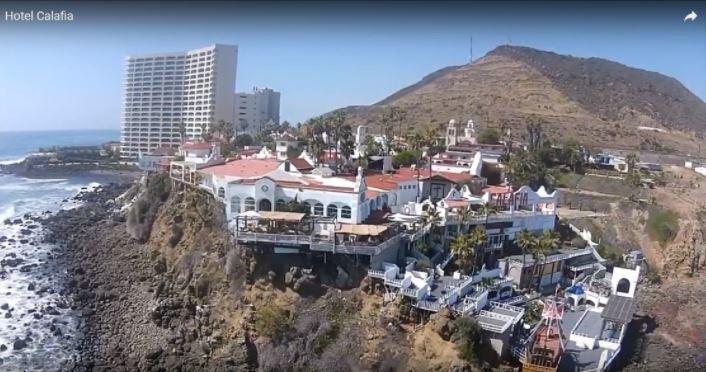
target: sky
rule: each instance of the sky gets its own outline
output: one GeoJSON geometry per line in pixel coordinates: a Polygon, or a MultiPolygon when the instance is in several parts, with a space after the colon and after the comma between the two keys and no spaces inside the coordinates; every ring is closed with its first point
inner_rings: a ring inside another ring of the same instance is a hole
{"type": "Polygon", "coordinates": [[[521,45],[582,57],[600,57],[674,77],[702,99],[706,101],[706,3],[692,2],[490,2],[408,2],[368,3],[286,2],[256,3],[116,2],[104,3],[16,3],[0,2],[0,131],[63,129],[120,129],[125,56],[132,54],[183,51],[218,43],[239,45],[236,91],[249,91],[255,86],[272,88],[281,92],[281,119],[296,123],[340,107],[372,104],[442,67],[469,63],[469,38],[473,38],[474,59],[503,44],[521,45]],[[69,10],[75,16],[72,22],[9,22],[4,18],[7,11],[69,10]],[[693,9],[699,16],[695,22],[683,22],[684,16],[693,9]]]}

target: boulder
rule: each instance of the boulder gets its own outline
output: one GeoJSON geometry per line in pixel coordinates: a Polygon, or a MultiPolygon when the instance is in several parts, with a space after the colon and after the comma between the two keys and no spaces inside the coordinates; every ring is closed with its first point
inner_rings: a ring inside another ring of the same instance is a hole
{"type": "Polygon", "coordinates": [[[13,344],[13,350],[20,350],[26,347],[27,347],[27,343],[25,340],[18,338],[16,338],[13,344]]]}

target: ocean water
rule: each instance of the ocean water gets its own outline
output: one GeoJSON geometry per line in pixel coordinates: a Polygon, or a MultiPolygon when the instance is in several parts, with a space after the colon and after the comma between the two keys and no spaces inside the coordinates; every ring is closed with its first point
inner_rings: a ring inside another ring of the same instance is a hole
{"type": "MultiPolygon", "coordinates": [[[[0,371],[35,371],[57,370],[63,362],[75,355],[76,318],[70,309],[70,301],[59,294],[61,290],[59,280],[63,273],[52,262],[53,255],[60,254],[56,247],[42,242],[42,228],[37,226],[28,234],[23,234],[21,229],[27,229],[27,225],[5,225],[4,220],[20,218],[26,214],[40,216],[47,211],[53,212],[78,206],[71,198],[83,190],[98,186],[99,179],[83,176],[79,178],[33,179],[0,174],[0,240],[4,236],[6,240],[0,243],[0,351],[3,344],[7,349],[0,352],[0,371]],[[13,350],[13,344],[18,338],[27,341],[27,347],[20,350],[13,350]],[[23,261],[14,267],[9,261],[18,259],[23,261]]],[[[0,161],[5,162],[17,161],[38,148],[56,145],[96,145],[118,138],[118,131],[53,131],[49,132],[24,132],[0,133],[0,161]]]]}
{"type": "Polygon", "coordinates": [[[98,145],[106,142],[119,140],[119,130],[67,130],[65,131],[30,131],[0,132],[0,163],[22,160],[27,153],[37,151],[40,147],[63,146],[98,145]]]}

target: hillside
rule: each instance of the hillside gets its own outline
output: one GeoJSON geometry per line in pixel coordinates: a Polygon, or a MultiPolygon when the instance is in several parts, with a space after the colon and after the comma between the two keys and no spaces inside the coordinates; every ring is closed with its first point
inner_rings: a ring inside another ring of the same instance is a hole
{"type": "Polygon", "coordinates": [[[463,122],[471,118],[482,127],[510,126],[514,139],[521,139],[524,134],[524,118],[533,113],[546,120],[545,131],[551,138],[562,139],[575,138],[594,146],[648,150],[652,151],[695,154],[706,130],[706,104],[675,79],[653,72],[633,68],[599,58],[578,58],[524,47],[501,46],[471,64],[443,68],[424,77],[420,82],[402,89],[379,102],[369,106],[353,106],[344,108],[353,125],[365,124],[370,126],[373,132],[380,131],[381,114],[394,105],[406,113],[406,121],[395,125],[394,134],[404,134],[402,128],[443,125],[451,119],[463,122]],[[640,126],[661,128],[665,132],[638,130],[640,126]]]}

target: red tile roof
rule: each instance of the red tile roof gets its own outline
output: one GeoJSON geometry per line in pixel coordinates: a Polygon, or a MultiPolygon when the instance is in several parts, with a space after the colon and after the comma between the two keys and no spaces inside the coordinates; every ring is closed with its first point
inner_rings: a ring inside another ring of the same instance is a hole
{"type": "Polygon", "coordinates": [[[510,191],[510,187],[503,186],[489,185],[482,190],[485,194],[485,192],[489,192],[491,194],[502,194],[509,193],[510,191]]]}
{"type": "Polygon", "coordinates": [[[248,178],[261,177],[273,171],[278,168],[279,164],[275,159],[239,159],[223,164],[201,169],[200,171],[206,173],[221,176],[227,176],[243,178],[248,178]]]}
{"type": "Polygon", "coordinates": [[[304,159],[294,158],[289,159],[290,163],[298,170],[301,171],[313,170],[315,168],[309,162],[304,159]]]}
{"type": "Polygon", "coordinates": [[[207,150],[212,148],[212,143],[208,142],[187,142],[182,145],[181,148],[185,150],[207,150]]]}
{"type": "Polygon", "coordinates": [[[469,205],[469,201],[465,200],[451,200],[445,199],[444,201],[448,208],[459,208],[468,207],[469,205]]]}

